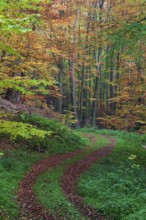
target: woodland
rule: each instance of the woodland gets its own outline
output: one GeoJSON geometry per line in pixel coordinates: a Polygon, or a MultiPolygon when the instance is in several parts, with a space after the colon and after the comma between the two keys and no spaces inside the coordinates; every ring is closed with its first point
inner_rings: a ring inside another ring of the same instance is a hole
{"type": "MultiPolygon", "coordinates": [[[[49,107],[54,111],[64,115],[64,119],[68,116],[74,118],[76,122],[76,126],[95,126],[114,129],[137,130],[140,132],[145,132],[145,61],[146,9],[146,5],[144,0],[128,1],[97,0],[71,1],[33,1],[7,1],[2,0],[0,8],[1,14],[1,39],[0,43],[1,47],[0,55],[1,59],[0,66],[0,91],[1,97],[13,103],[24,103],[23,107],[19,106],[18,111],[22,111],[27,103],[32,106],[38,106],[41,108],[49,107]]],[[[7,108],[7,104],[1,104],[1,108],[7,108]]]]}
{"type": "Polygon", "coordinates": [[[0,0],[0,7],[0,220],[133,220],[146,220],[146,86],[146,0],[0,0]]]}

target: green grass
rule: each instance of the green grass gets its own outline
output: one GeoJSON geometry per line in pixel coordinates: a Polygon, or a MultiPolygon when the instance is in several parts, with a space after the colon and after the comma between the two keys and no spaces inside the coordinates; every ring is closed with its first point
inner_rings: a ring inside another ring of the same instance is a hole
{"type": "Polygon", "coordinates": [[[30,166],[34,163],[44,157],[42,156],[44,155],[39,155],[38,153],[29,151],[25,151],[21,149],[17,149],[17,150],[8,151],[4,153],[4,155],[0,157],[0,218],[1,220],[5,220],[9,219],[12,220],[16,220],[19,214],[19,206],[17,203],[16,198],[18,187],[19,182],[27,171],[30,166]]]}
{"type": "Polygon", "coordinates": [[[81,176],[78,186],[78,193],[84,197],[86,203],[97,208],[101,212],[110,217],[114,220],[146,220],[146,150],[142,146],[145,142],[145,135],[141,136],[137,134],[117,131],[101,130],[97,130],[93,133],[102,134],[109,134],[114,136],[117,140],[117,145],[115,149],[111,155],[99,161],[92,166],[89,171],[88,171],[81,176]]]}
{"type": "MultiPolygon", "coordinates": [[[[60,190],[60,185],[59,181],[65,170],[69,164],[73,164],[74,163],[78,160],[82,158],[90,153],[94,150],[100,148],[104,146],[108,143],[107,139],[104,138],[98,135],[92,134],[92,137],[96,139],[96,142],[91,142],[87,137],[86,139],[87,134],[85,133],[84,132],[85,137],[84,140],[89,147],[83,153],[76,157],[68,160],[64,162],[57,168],[51,170],[45,173],[39,177],[35,186],[34,189],[37,195],[37,197],[40,203],[41,203],[45,206],[50,209],[52,214],[54,213],[58,215],[59,216],[63,217],[64,220],[85,220],[86,218],[82,216],[81,215],[77,210],[65,197],[61,189],[60,190]]],[[[81,136],[84,134],[80,131],[77,131],[78,135],[81,136]]]]}
{"type": "MultiPolygon", "coordinates": [[[[106,139],[101,137],[101,134],[111,135],[117,139],[117,146],[111,155],[95,163],[90,170],[81,176],[78,188],[79,193],[85,197],[85,202],[93,206],[94,206],[107,215],[110,215],[113,220],[146,220],[146,150],[141,146],[146,144],[146,135],[140,135],[133,133],[129,133],[121,131],[100,130],[88,129],[80,129],[75,131],[74,134],[69,132],[71,140],[64,139],[65,143],[63,143],[63,139],[66,134],[57,126],[59,138],[50,140],[52,143],[48,145],[45,153],[40,153],[27,149],[28,150],[22,148],[4,152],[4,156],[0,154],[0,220],[14,220],[19,219],[19,205],[17,204],[16,197],[19,183],[33,163],[48,156],[69,152],[79,148],[84,145],[90,146],[83,154],[79,156],[66,161],[59,167],[51,170],[40,176],[35,186],[35,190],[39,201],[54,212],[63,217],[63,219],[70,220],[85,220],[86,218],[80,215],[80,214],[75,208],[64,196],[59,184],[59,180],[68,165],[78,160],[91,151],[106,145],[108,143],[106,139]],[[87,138],[89,134],[98,141],[91,144],[91,141],[87,138]],[[81,141],[75,141],[80,139],[84,135],[81,141]],[[59,140],[62,140],[61,144],[59,140]]],[[[49,126],[55,126],[54,122],[49,126]]]]}
{"type": "Polygon", "coordinates": [[[88,146],[92,149],[95,150],[93,149],[98,149],[104,147],[102,146],[106,146],[109,142],[106,137],[105,139],[101,134],[97,134],[95,129],[92,131],[91,131],[88,129],[77,129],[73,131],[75,132],[74,133],[81,138],[83,143],[84,143],[84,145],[88,146]],[[90,137],[91,135],[91,139],[90,137]]]}

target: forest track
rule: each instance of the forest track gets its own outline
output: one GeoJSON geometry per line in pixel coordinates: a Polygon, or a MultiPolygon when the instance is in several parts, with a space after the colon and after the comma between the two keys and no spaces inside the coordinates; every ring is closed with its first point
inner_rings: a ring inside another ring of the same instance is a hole
{"type": "Polygon", "coordinates": [[[44,160],[42,160],[32,166],[28,173],[21,182],[19,187],[18,196],[18,200],[20,205],[21,211],[21,213],[20,220],[38,220],[43,219],[48,220],[52,220],[54,219],[52,215],[49,214],[49,210],[44,207],[40,204],[38,202],[36,198],[36,196],[33,190],[33,187],[37,180],[38,176],[52,168],[54,168],[60,165],[63,161],[71,158],[79,154],[84,150],[82,149],[72,152],[61,155],[50,157],[44,160]]]}
{"type": "Polygon", "coordinates": [[[61,179],[61,186],[64,192],[64,193],[67,197],[76,207],[82,214],[90,219],[95,220],[105,220],[105,217],[101,214],[94,208],[90,206],[86,205],[85,205],[83,197],[79,196],[76,191],[77,185],[80,175],[90,168],[90,166],[98,160],[106,156],[111,153],[115,145],[115,141],[116,142],[113,138],[110,138],[110,144],[107,146],[101,149],[95,151],[90,155],[85,157],[76,163],[72,165],[69,166],[67,170],[64,174],[61,179]]]}
{"type": "MultiPolygon", "coordinates": [[[[85,149],[81,149],[73,152],[68,153],[47,158],[47,159],[39,161],[38,163],[34,164],[27,174],[21,182],[19,187],[18,196],[18,200],[20,205],[21,211],[21,215],[19,219],[22,220],[52,220],[56,219],[59,220],[60,218],[56,216],[55,217],[50,214],[49,209],[47,209],[37,201],[35,193],[33,188],[39,175],[49,170],[58,166],[65,160],[69,159],[78,155],[85,151],[85,149]]],[[[96,219],[100,220],[101,219],[103,220],[103,216],[99,216],[98,212],[92,208],[88,206],[84,205],[83,198],[77,195],[76,191],[76,187],[79,176],[85,171],[97,160],[109,154],[112,150],[115,144],[114,139],[110,138],[111,143],[107,146],[100,149],[96,150],[89,155],[84,157],[84,158],[79,160],[77,163],[70,165],[60,180],[62,189],[65,194],[75,205],[80,211],[83,214],[91,219],[96,219]]]]}

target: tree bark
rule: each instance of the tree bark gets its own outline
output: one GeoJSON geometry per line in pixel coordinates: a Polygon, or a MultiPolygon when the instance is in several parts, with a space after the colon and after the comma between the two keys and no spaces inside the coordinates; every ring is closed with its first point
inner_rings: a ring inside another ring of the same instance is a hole
{"type": "Polygon", "coordinates": [[[79,9],[77,9],[76,14],[76,18],[74,23],[73,32],[73,50],[72,57],[71,62],[72,60],[71,69],[71,79],[72,83],[71,81],[72,89],[72,102],[74,115],[77,122],[76,123],[75,125],[77,128],[78,124],[78,117],[77,110],[76,95],[76,89],[75,74],[75,57],[76,53],[75,52],[77,40],[77,36],[76,32],[77,26],[79,19],[79,9]]]}
{"type": "Polygon", "coordinates": [[[58,109],[59,113],[62,113],[63,111],[63,84],[62,86],[63,82],[63,65],[61,61],[58,65],[59,71],[59,78],[58,76],[59,80],[59,85],[60,95],[61,95],[58,101],[58,109]]]}

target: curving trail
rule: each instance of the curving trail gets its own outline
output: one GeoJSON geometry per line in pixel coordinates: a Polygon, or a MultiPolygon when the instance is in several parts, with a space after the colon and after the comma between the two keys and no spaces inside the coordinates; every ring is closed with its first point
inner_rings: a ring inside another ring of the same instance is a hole
{"type": "Polygon", "coordinates": [[[91,165],[99,159],[100,159],[111,153],[115,145],[115,140],[111,138],[110,137],[110,141],[111,143],[107,146],[101,149],[94,152],[90,155],[86,157],[74,164],[70,166],[69,167],[62,177],[61,182],[61,186],[65,194],[70,201],[75,204],[75,205],[83,215],[84,215],[90,219],[95,220],[103,220],[105,219],[103,215],[99,214],[97,210],[94,208],[84,204],[84,202],[83,198],[76,193],[76,188],[78,180],[81,174],[90,168],[91,165]]]}
{"type": "Polygon", "coordinates": [[[84,150],[82,149],[80,150],[79,150],[61,155],[56,156],[43,160],[39,161],[38,163],[33,165],[31,169],[25,177],[21,182],[19,187],[18,196],[18,201],[20,205],[21,210],[21,214],[20,219],[27,220],[38,220],[42,219],[49,220],[53,220],[54,218],[53,216],[49,214],[49,210],[44,208],[41,204],[40,205],[36,199],[35,192],[34,194],[33,187],[36,181],[37,177],[46,171],[52,168],[59,166],[61,162],[75,156],[79,154],[84,150]]]}
{"type": "MultiPolygon", "coordinates": [[[[55,219],[59,220],[60,218],[54,215],[53,216],[49,213],[49,209],[47,209],[40,204],[37,200],[34,192],[33,187],[36,181],[37,177],[46,171],[52,168],[59,166],[63,161],[71,158],[80,154],[86,149],[76,150],[76,151],[56,156],[43,160],[39,161],[38,163],[33,165],[31,169],[25,177],[21,182],[19,188],[18,195],[18,199],[20,206],[21,210],[21,214],[20,219],[23,220],[55,220],[55,219]]],[[[112,150],[116,142],[111,138],[110,139],[111,144],[99,150],[99,149],[95,151],[89,155],[80,160],[76,163],[69,166],[69,167],[61,179],[61,186],[65,194],[76,206],[80,211],[83,214],[91,219],[98,220],[104,219],[103,216],[100,216],[97,211],[90,207],[85,205],[82,197],[78,196],[76,192],[76,187],[79,176],[85,171],[97,160],[109,154],[112,150]]]]}

